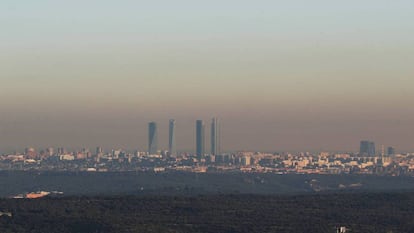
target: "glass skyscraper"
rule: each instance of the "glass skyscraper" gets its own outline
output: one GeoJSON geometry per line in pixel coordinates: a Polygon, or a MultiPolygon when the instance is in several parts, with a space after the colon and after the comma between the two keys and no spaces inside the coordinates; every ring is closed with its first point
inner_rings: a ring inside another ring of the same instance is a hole
{"type": "Polygon", "coordinates": [[[157,126],[156,122],[150,122],[148,126],[148,150],[149,154],[156,154],[158,149],[157,147],[158,145],[157,126]]]}
{"type": "Polygon", "coordinates": [[[212,155],[216,155],[220,154],[220,130],[219,121],[217,118],[213,118],[212,120],[211,127],[211,153],[212,155]]]}
{"type": "Polygon", "coordinates": [[[176,146],[175,131],[175,127],[176,123],[174,119],[170,119],[169,122],[169,151],[170,155],[175,156],[176,156],[176,146]]]}
{"type": "Polygon", "coordinates": [[[204,156],[205,152],[205,126],[204,121],[200,120],[197,120],[196,123],[196,153],[198,157],[200,157],[204,156]]]}

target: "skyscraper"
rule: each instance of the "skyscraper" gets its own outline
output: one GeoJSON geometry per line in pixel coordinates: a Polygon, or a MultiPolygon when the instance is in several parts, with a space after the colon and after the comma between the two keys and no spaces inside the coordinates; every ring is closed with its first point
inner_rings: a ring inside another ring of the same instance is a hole
{"type": "Polygon", "coordinates": [[[214,155],[220,154],[220,130],[219,121],[217,118],[213,118],[212,120],[211,127],[211,154],[214,155]]]}
{"type": "Polygon", "coordinates": [[[369,148],[368,152],[369,156],[375,156],[376,154],[376,149],[375,144],[374,142],[370,142],[369,144],[369,148]]]}
{"type": "Polygon", "coordinates": [[[200,120],[197,120],[196,123],[196,153],[198,157],[200,157],[204,156],[205,152],[205,126],[204,121],[200,120]]]}
{"type": "Polygon", "coordinates": [[[169,122],[169,151],[170,155],[175,156],[176,154],[176,147],[175,130],[175,121],[174,119],[170,119],[169,122]]]}
{"type": "Polygon", "coordinates": [[[157,126],[156,122],[150,122],[148,126],[148,146],[148,150],[149,154],[156,154],[158,149],[157,146],[158,142],[157,135],[157,126]]]}
{"type": "Polygon", "coordinates": [[[376,151],[375,150],[375,143],[371,141],[367,141],[365,140],[360,142],[360,155],[363,156],[375,156],[376,151]]]}

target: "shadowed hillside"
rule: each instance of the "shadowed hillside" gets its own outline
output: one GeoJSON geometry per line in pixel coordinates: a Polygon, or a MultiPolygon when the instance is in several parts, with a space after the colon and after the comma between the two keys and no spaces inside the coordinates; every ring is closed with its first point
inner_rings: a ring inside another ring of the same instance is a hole
{"type": "Polygon", "coordinates": [[[175,172],[167,173],[137,172],[110,172],[106,173],[70,172],[26,172],[2,171],[0,175],[0,186],[5,188],[0,189],[0,197],[6,197],[22,193],[42,190],[47,191],[62,191],[66,195],[188,195],[211,194],[292,194],[321,192],[376,191],[407,191],[414,190],[414,178],[408,177],[394,177],[347,175],[297,175],[293,174],[285,175],[270,174],[222,173],[206,173],[202,174],[175,172]]]}
{"type": "Polygon", "coordinates": [[[188,197],[159,196],[153,197],[69,197],[57,199],[50,198],[31,200],[1,199],[0,203],[1,209],[12,212],[12,217],[0,216],[0,232],[51,232],[78,232],[197,232],[251,232],[264,233],[268,232],[313,233],[326,233],[335,232],[335,226],[345,226],[350,229],[352,233],[388,232],[401,233],[414,232],[414,193],[387,194],[383,193],[371,194],[364,193],[354,194],[344,194],[269,196],[255,195],[219,195],[188,197]]]}

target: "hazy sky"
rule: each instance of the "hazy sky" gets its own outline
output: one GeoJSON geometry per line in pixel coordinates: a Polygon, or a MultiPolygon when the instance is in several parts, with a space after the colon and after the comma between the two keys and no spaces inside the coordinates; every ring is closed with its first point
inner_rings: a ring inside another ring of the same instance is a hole
{"type": "Polygon", "coordinates": [[[224,150],[358,150],[359,140],[365,139],[374,140],[377,144],[394,145],[399,150],[414,150],[414,2],[410,0],[351,0],[347,1],[315,0],[264,1],[224,0],[199,1],[189,0],[164,1],[46,0],[1,0],[0,5],[0,151],[21,150],[26,146],[41,147],[51,146],[84,147],[96,146],[147,149],[147,123],[153,120],[159,122],[159,140],[162,147],[166,148],[168,118],[175,118],[177,122],[177,143],[179,149],[194,149],[195,120],[200,118],[209,122],[214,115],[222,120],[222,146],[224,150]]]}

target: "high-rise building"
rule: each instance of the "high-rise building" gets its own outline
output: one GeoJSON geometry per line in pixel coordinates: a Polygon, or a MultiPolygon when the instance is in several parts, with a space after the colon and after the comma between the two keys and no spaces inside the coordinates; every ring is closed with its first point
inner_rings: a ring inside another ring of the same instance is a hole
{"type": "Polygon", "coordinates": [[[370,141],[365,140],[360,142],[360,155],[363,156],[375,156],[376,151],[375,150],[375,143],[371,141],[370,141]]]}
{"type": "Polygon", "coordinates": [[[175,129],[176,123],[174,119],[170,119],[169,122],[169,151],[170,155],[175,156],[176,156],[176,146],[175,129]]]}
{"type": "Polygon", "coordinates": [[[205,152],[205,126],[204,121],[200,120],[197,120],[196,123],[196,153],[198,157],[200,157],[204,156],[205,152]]]}
{"type": "Polygon", "coordinates": [[[395,153],[395,148],[393,147],[388,147],[387,150],[387,154],[390,155],[394,155],[395,153]]]}
{"type": "Polygon", "coordinates": [[[376,154],[376,149],[375,144],[374,142],[370,142],[369,147],[368,154],[371,156],[375,156],[376,154]]]}
{"type": "Polygon", "coordinates": [[[219,121],[217,118],[213,118],[212,120],[211,127],[211,153],[212,155],[216,155],[220,154],[220,128],[219,121]]]}
{"type": "Polygon", "coordinates": [[[157,135],[157,126],[156,122],[150,122],[148,126],[148,150],[149,154],[156,154],[158,149],[157,146],[158,142],[157,135]]]}

